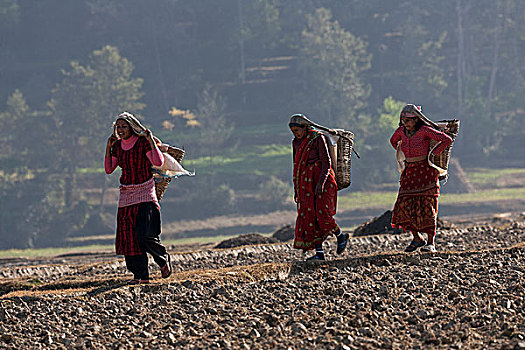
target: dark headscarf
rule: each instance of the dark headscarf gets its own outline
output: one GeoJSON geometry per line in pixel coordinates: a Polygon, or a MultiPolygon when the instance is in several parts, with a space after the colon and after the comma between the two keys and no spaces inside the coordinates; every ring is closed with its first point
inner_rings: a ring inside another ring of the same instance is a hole
{"type": "Polygon", "coordinates": [[[305,115],[301,114],[295,114],[291,116],[289,123],[289,127],[303,127],[312,126],[313,124],[305,115]]]}
{"type": "Polygon", "coordinates": [[[423,114],[421,106],[417,106],[413,104],[408,104],[403,107],[403,108],[400,114],[400,119],[399,126],[402,126],[401,119],[403,117],[407,114],[409,113],[415,115],[424,125],[437,129],[439,129],[437,125],[423,114]]]}

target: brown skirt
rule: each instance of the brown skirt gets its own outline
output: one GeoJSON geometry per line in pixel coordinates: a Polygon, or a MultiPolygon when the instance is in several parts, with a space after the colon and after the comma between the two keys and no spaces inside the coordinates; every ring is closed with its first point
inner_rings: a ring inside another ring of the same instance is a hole
{"type": "Polygon", "coordinates": [[[428,164],[427,160],[407,164],[400,178],[400,187],[397,200],[394,206],[392,218],[392,227],[397,228],[401,228],[409,231],[422,232],[435,235],[437,223],[438,202],[439,190],[438,172],[428,164]]]}

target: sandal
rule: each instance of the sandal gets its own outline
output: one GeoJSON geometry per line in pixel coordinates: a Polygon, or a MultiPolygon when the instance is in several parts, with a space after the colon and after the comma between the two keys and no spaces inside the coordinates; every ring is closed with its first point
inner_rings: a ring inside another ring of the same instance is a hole
{"type": "Polygon", "coordinates": [[[166,264],[162,267],[161,268],[161,274],[162,278],[168,278],[171,274],[172,273],[171,258],[169,254],[168,255],[168,256],[166,264]]]}
{"type": "Polygon", "coordinates": [[[436,249],[434,244],[427,244],[421,248],[421,251],[430,252],[437,252],[437,249],[436,249]]]}
{"type": "Polygon", "coordinates": [[[424,240],[420,241],[412,240],[408,246],[406,247],[405,252],[412,252],[416,250],[421,247],[426,245],[426,241],[424,240]]]}
{"type": "Polygon", "coordinates": [[[306,259],[307,261],[324,260],[325,260],[325,257],[323,252],[322,254],[316,253],[316,255],[314,255],[306,259]]]}
{"type": "Polygon", "coordinates": [[[341,233],[337,238],[337,248],[336,252],[338,255],[342,253],[345,249],[347,245],[349,237],[349,234],[347,233],[341,233]]]}
{"type": "Polygon", "coordinates": [[[150,280],[148,279],[133,279],[129,281],[128,280],[127,285],[132,285],[145,284],[149,284],[150,282],[150,280]]]}

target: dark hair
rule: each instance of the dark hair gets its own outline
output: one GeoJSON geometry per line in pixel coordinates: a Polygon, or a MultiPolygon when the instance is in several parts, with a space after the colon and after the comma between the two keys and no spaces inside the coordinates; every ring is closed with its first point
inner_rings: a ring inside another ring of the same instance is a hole
{"type": "Polygon", "coordinates": [[[417,118],[416,124],[415,126],[415,130],[419,130],[421,127],[425,125],[425,123],[421,120],[423,119],[417,118]]]}
{"type": "Polygon", "coordinates": [[[299,127],[304,128],[308,126],[309,125],[303,124],[293,123],[289,123],[289,126],[290,128],[295,127],[299,127]]]}
{"type": "MultiPolygon", "coordinates": [[[[416,121],[415,128],[415,130],[419,130],[421,127],[425,125],[425,124],[421,118],[417,117],[415,117],[416,121]]],[[[404,126],[404,125],[401,120],[404,117],[402,116],[400,117],[399,126],[404,126]]]]}
{"type": "Polygon", "coordinates": [[[408,104],[403,107],[403,108],[400,114],[400,117],[399,126],[404,126],[401,120],[408,113],[415,115],[417,119],[415,127],[415,130],[419,130],[422,126],[427,124],[421,119],[423,118],[419,117],[422,115],[421,108],[421,106],[417,106],[413,104],[408,104]]]}

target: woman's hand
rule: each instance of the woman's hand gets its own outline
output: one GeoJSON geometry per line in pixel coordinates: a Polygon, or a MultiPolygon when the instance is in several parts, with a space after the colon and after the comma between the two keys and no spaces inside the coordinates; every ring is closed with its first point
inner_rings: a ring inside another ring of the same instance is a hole
{"type": "Polygon", "coordinates": [[[150,129],[146,129],[144,133],[146,138],[149,142],[153,142],[153,137],[152,133],[150,129]]]}
{"type": "Polygon", "coordinates": [[[106,152],[105,156],[108,157],[112,156],[111,155],[111,149],[115,143],[118,139],[113,134],[108,138],[107,143],[106,152]]]}
{"type": "Polygon", "coordinates": [[[154,149],[157,147],[158,147],[157,138],[153,136],[153,135],[150,129],[146,129],[144,132],[144,135],[149,143],[150,143],[151,148],[154,149]]]}
{"type": "Polygon", "coordinates": [[[107,148],[109,148],[113,147],[114,143],[118,140],[114,135],[112,135],[108,138],[107,143],[107,148]]]}

